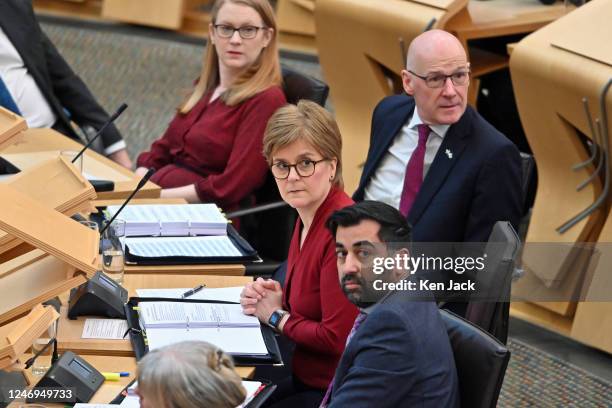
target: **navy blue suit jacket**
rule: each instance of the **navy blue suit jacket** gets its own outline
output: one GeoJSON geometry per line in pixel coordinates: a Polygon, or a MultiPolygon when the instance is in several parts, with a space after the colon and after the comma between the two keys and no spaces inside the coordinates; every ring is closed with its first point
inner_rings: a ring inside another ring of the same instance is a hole
{"type": "Polygon", "coordinates": [[[449,408],[459,407],[459,388],[454,358],[447,332],[436,305],[433,301],[417,301],[408,299],[406,292],[399,291],[393,293],[374,307],[348,344],[336,370],[329,408],[342,407],[394,407],[449,408]]]}
{"type": "MultiPolygon", "coordinates": [[[[408,216],[408,221],[413,225],[413,240],[419,242],[486,242],[495,222],[499,220],[509,221],[516,230],[520,219],[523,200],[521,185],[522,172],[519,152],[515,145],[483,119],[478,113],[468,106],[466,111],[457,123],[451,125],[427,174],[408,216]],[[452,153],[452,158],[448,157],[447,150],[452,153]]],[[[358,188],[353,197],[355,201],[363,201],[365,188],[402,127],[412,115],[415,108],[414,98],[404,94],[387,97],[380,102],[374,110],[369,151],[358,188]]]]}

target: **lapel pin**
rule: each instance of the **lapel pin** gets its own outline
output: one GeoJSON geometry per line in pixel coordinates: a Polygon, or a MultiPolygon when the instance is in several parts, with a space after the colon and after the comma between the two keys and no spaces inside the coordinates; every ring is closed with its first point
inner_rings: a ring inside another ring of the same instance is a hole
{"type": "Polygon", "coordinates": [[[448,158],[451,159],[452,159],[453,155],[451,151],[449,150],[451,149],[446,149],[445,152],[448,158]]]}

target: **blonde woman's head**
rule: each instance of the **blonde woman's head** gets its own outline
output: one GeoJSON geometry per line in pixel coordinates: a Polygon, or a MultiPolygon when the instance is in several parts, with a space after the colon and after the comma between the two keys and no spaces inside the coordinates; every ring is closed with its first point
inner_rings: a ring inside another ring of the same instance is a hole
{"type": "Polygon", "coordinates": [[[151,351],[138,364],[138,394],[141,399],[141,408],[196,408],[200,407],[219,408],[233,408],[241,404],[247,395],[239,376],[236,372],[231,358],[221,350],[211,344],[201,341],[185,341],[151,351]]]}
{"type": "Polygon", "coordinates": [[[205,93],[213,91],[220,84],[220,68],[236,73],[235,78],[226,90],[220,96],[226,104],[233,106],[238,104],[273,85],[280,85],[282,81],[277,42],[277,29],[274,11],[268,0],[216,0],[211,11],[211,22],[209,26],[209,41],[200,78],[193,93],[179,110],[183,113],[189,112],[205,93]]]}
{"type": "Polygon", "coordinates": [[[331,114],[314,102],[303,100],[296,105],[286,105],[275,112],[269,120],[263,139],[263,153],[270,166],[283,200],[298,211],[301,217],[313,215],[325,199],[333,186],[343,188],[341,154],[342,142],[339,130],[331,114]]]}

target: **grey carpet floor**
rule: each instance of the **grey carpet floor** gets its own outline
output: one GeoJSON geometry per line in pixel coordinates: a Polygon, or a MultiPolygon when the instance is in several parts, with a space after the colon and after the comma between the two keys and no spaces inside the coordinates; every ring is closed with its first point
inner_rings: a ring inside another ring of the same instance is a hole
{"type": "MultiPolygon", "coordinates": [[[[131,158],[148,147],[152,141],[161,136],[179,104],[200,72],[204,46],[152,37],[63,25],[55,23],[44,23],[44,29],[73,68],[83,79],[108,111],[113,111],[123,102],[128,102],[129,108],[117,123],[127,142],[131,158]]],[[[565,407],[588,408],[612,407],[612,389],[611,384],[555,357],[512,338],[509,343],[512,355],[498,406],[506,408],[523,407],[565,407]]],[[[321,78],[319,64],[283,57],[283,63],[310,75],[321,78]]]]}

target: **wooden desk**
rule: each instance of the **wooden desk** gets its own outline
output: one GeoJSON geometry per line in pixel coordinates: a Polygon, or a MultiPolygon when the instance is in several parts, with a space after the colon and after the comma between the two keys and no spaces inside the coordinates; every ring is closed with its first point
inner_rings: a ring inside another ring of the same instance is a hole
{"type": "MultiPolygon", "coordinates": [[[[108,403],[114,399],[128,384],[136,378],[136,369],[137,363],[134,357],[115,357],[86,355],[82,355],[83,358],[100,372],[111,372],[126,371],[130,373],[130,377],[123,377],[118,381],[105,381],[100,389],[94,395],[89,403],[108,403]]],[[[254,367],[237,367],[236,370],[242,378],[251,378],[254,373],[254,367]]],[[[31,370],[25,370],[26,376],[31,384],[35,384],[40,378],[31,374],[31,370]]],[[[64,407],[66,404],[44,404],[44,406],[51,407],[64,407]]],[[[8,406],[13,408],[21,406],[23,404],[14,402],[8,406]]]]}
{"type": "Polygon", "coordinates": [[[136,274],[171,275],[177,276],[182,275],[193,275],[197,276],[208,275],[218,275],[240,277],[244,276],[245,270],[245,266],[241,264],[203,264],[199,265],[193,264],[188,265],[125,265],[125,276],[136,274]]]}
{"type": "MultiPolygon", "coordinates": [[[[62,307],[58,333],[58,347],[59,351],[71,350],[78,354],[87,354],[121,356],[133,356],[132,346],[128,340],[81,339],[85,317],[80,317],[75,320],[69,320],[66,315],[68,307],[62,307]]],[[[242,286],[251,281],[252,277],[236,276],[187,276],[175,275],[171,276],[165,275],[126,275],[123,286],[128,290],[129,296],[136,296],[136,288],[180,288],[193,287],[203,283],[208,287],[219,287],[242,286]]],[[[62,302],[67,305],[68,294],[66,293],[62,302]]]]}
{"type": "MultiPolygon", "coordinates": [[[[591,206],[602,193],[606,177],[612,177],[612,167],[605,168],[580,190],[575,187],[592,175],[595,169],[593,163],[574,171],[573,166],[590,157],[585,140],[601,145],[602,141],[593,135],[583,104],[583,98],[587,98],[591,119],[601,118],[600,95],[602,89],[612,75],[612,49],[609,44],[612,32],[608,17],[612,12],[612,3],[607,0],[593,0],[559,20],[526,37],[515,46],[510,61],[510,69],[517,106],[527,138],[537,161],[538,173],[538,188],[523,253],[524,277],[513,284],[513,294],[534,303],[513,305],[511,311],[514,315],[543,326],[612,354],[612,321],[609,317],[612,302],[608,302],[612,287],[609,251],[602,249],[601,253],[590,258],[579,251],[561,251],[559,256],[545,257],[528,243],[557,243],[568,248],[588,242],[604,245],[612,240],[611,196],[607,196],[596,210],[589,213],[565,232],[557,229],[564,223],[591,206]],[[586,302],[576,302],[576,293],[582,294],[586,302]],[[555,302],[544,302],[548,299],[559,299],[555,302]]],[[[608,92],[604,105],[609,115],[612,107],[612,93],[608,92]]],[[[607,139],[604,145],[611,143],[612,124],[608,122],[607,139]]]]}
{"type": "MultiPolygon", "coordinates": [[[[20,168],[26,168],[47,159],[58,156],[60,150],[81,150],[83,146],[79,143],[51,129],[29,129],[24,131],[22,140],[8,147],[2,152],[2,156],[6,158],[20,168]]],[[[140,178],[129,170],[115,163],[109,159],[91,150],[86,150],[84,161],[84,172],[101,179],[112,180],[115,184],[114,191],[97,193],[98,199],[117,199],[126,198],[136,187],[140,178]]],[[[158,198],[162,188],[149,181],[136,195],[140,198],[158,198]]]]}

